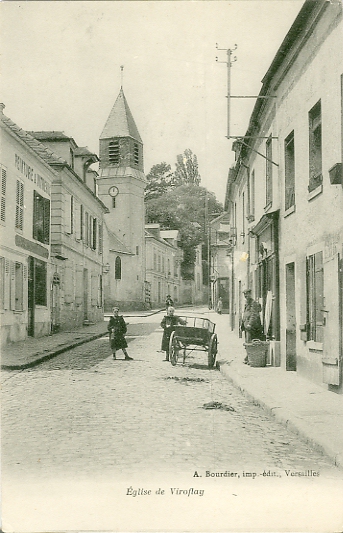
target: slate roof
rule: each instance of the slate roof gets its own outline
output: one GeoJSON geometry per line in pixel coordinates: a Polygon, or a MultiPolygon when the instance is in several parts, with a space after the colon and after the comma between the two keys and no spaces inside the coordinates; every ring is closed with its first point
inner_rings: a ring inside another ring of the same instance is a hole
{"type": "Polygon", "coordinates": [[[124,94],[122,86],[119,93],[119,94],[114,104],[103,130],[99,139],[106,139],[114,137],[130,137],[142,143],[142,141],[133,117],[124,94]]]}
{"type": "Polygon", "coordinates": [[[133,255],[130,251],[125,245],[125,244],[121,242],[119,238],[111,231],[107,228],[108,229],[109,243],[109,251],[112,252],[122,253],[126,254],[133,255]]]}
{"type": "Polygon", "coordinates": [[[62,141],[67,141],[74,140],[70,137],[64,134],[64,132],[58,131],[29,131],[28,133],[32,135],[38,140],[62,141]]]}
{"type": "Polygon", "coordinates": [[[24,130],[18,126],[10,119],[3,114],[2,119],[3,123],[16,135],[23,141],[42,159],[49,165],[58,164],[63,164],[64,160],[48,148],[38,140],[29,133],[24,130]]]}

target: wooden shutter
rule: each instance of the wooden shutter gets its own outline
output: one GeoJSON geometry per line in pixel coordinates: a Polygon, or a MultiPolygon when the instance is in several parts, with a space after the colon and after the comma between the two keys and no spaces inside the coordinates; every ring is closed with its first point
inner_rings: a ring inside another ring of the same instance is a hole
{"type": "Polygon", "coordinates": [[[98,248],[98,253],[101,254],[103,253],[103,224],[101,224],[99,223],[98,229],[99,227],[98,248]]]}
{"type": "Polygon", "coordinates": [[[9,311],[10,307],[10,291],[11,287],[10,268],[10,261],[7,259],[5,259],[5,264],[4,285],[4,309],[9,311]]]}
{"type": "Polygon", "coordinates": [[[78,202],[74,201],[74,220],[75,222],[74,227],[74,231],[76,240],[80,240],[81,238],[80,233],[81,235],[80,224],[80,205],[78,202]]]}
{"type": "Polygon", "coordinates": [[[95,251],[96,250],[97,242],[97,219],[95,218],[93,218],[93,222],[92,227],[93,225],[92,236],[92,247],[95,251]]]}
{"type": "Polygon", "coordinates": [[[28,267],[25,265],[23,265],[23,309],[24,311],[27,310],[28,306],[28,267]]]}
{"type": "Polygon", "coordinates": [[[16,185],[16,208],[15,225],[16,229],[24,230],[23,229],[23,220],[24,198],[24,184],[19,180],[17,180],[16,185]]]}
{"type": "Polygon", "coordinates": [[[43,243],[45,244],[49,244],[50,240],[50,200],[46,198],[43,198],[43,243]]]}
{"type": "Polygon", "coordinates": [[[0,218],[1,222],[5,222],[6,201],[6,182],[7,172],[5,168],[1,166],[1,197],[0,218]]]}
{"type": "Polygon", "coordinates": [[[81,305],[83,301],[83,267],[81,266],[77,266],[76,269],[76,285],[75,302],[77,305],[81,305]]]}
{"type": "Polygon", "coordinates": [[[15,263],[16,262],[10,261],[10,309],[12,310],[16,310],[15,291],[15,263]]]}

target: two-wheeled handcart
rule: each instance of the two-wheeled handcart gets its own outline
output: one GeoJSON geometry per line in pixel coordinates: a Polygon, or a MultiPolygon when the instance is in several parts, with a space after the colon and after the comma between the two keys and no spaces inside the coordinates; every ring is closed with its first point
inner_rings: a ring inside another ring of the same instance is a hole
{"type": "Polygon", "coordinates": [[[218,343],[217,335],[215,332],[215,324],[206,318],[191,316],[182,316],[181,318],[186,321],[186,325],[177,325],[171,335],[169,343],[169,355],[171,364],[174,366],[182,359],[184,365],[188,353],[190,353],[194,350],[207,352],[208,362],[208,368],[213,368],[216,359],[218,343]]]}

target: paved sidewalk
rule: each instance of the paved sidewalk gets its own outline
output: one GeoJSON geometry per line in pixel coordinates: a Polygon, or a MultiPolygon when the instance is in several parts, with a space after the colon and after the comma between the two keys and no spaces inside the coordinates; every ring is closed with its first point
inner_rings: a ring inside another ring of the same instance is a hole
{"type": "MultiPolygon", "coordinates": [[[[60,332],[55,334],[39,338],[28,338],[24,341],[9,344],[3,347],[1,351],[1,368],[4,370],[19,370],[31,367],[58,355],[68,350],[101,337],[107,333],[107,324],[108,318],[112,314],[105,314],[105,318],[103,322],[86,326],[72,330],[60,332]]],[[[162,309],[122,313],[124,317],[145,317],[159,313],[162,309]]]]}
{"type": "Polygon", "coordinates": [[[300,377],[294,372],[290,372],[278,367],[253,368],[243,363],[246,352],[243,345],[244,339],[240,339],[230,328],[229,315],[219,315],[213,311],[209,311],[205,314],[215,323],[219,343],[217,361],[222,374],[227,378],[253,401],[274,415],[276,419],[303,437],[316,448],[330,457],[337,466],[343,467],[343,396],[328,391],[324,388],[300,377]]]}

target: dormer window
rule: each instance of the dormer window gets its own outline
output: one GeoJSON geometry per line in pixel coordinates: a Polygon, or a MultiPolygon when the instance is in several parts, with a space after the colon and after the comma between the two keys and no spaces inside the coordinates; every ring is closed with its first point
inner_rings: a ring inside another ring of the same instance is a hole
{"type": "Polygon", "coordinates": [[[136,142],[134,145],[134,162],[137,166],[139,163],[139,146],[136,142]]]}
{"type": "Polygon", "coordinates": [[[119,154],[120,156],[119,149],[119,141],[117,140],[113,141],[110,141],[109,146],[109,163],[112,164],[119,164],[119,154]]]}

